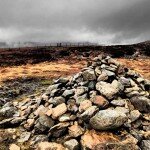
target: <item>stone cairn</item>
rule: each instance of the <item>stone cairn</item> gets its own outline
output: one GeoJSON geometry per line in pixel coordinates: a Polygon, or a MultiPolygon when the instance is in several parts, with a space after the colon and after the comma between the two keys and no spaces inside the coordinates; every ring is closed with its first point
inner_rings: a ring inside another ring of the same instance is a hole
{"type": "Polygon", "coordinates": [[[94,58],[90,66],[81,70],[82,71],[68,78],[61,78],[54,80],[53,84],[49,86],[45,93],[39,98],[32,97],[20,102],[10,102],[5,104],[0,111],[0,116],[8,116],[0,122],[0,127],[2,128],[22,126],[24,131],[18,141],[22,142],[29,141],[31,146],[36,146],[40,149],[48,148],[76,150],[97,149],[97,150],[106,149],[115,149],[119,150],[132,149],[141,149],[146,150],[150,149],[150,94],[149,96],[150,88],[150,81],[145,79],[139,74],[134,71],[127,68],[108,56],[100,56],[94,58]],[[113,142],[109,143],[94,145],[91,146],[85,136],[90,129],[97,133],[104,132],[109,132],[121,138],[114,144],[113,142]],[[44,141],[50,141],[45,143],[44,141]]]}

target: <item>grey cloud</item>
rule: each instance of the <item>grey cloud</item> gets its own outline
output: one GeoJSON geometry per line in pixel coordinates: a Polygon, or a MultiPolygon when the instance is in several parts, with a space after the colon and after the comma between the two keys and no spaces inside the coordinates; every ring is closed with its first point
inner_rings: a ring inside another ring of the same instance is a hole
{"type": "Polygon", "coordinates": [[[141,41],[150,39],[150,16],[149,18],[150,9],[149,11],[150,1],[148,0],[84,0],[24,0],[0,0],[0,40],[17,41],[53,41],[87,41],[103,43],[109,44],[118,43],[129,43],[141,41]]]}

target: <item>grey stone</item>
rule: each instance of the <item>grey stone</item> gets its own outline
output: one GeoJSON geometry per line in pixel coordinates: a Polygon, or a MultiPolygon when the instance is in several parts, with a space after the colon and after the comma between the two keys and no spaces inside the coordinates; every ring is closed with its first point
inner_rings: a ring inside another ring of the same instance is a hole
{"type": "Polygon", "coordinates": [[[13,107],[7,106],[6,108],[5,104],[0,110],[0,117],[13,117],[14,113],[15,115],[16,109],[13,107]]]}
{"type": "Polygon", "coordinates": [[[80,96],[87,92],[88,90],[88,88],[83,86],[81,86],[77,87],[77,89],[75,91],[75,95],[80,96]]]}
{"type": "Polygon", "coordinates": [[[96,76],[94,70],[92,69],[87,69],[89,70],[84,70],[86,71],[82,72],[82,74],[84,81],[87,81],[96,80],[96,76]]]}
{"type": "Polygon", "coordinates": [[[59,88],[60,84],[54,84],[52,85],[51,85],[47,88],[46,93],[46,94],[50,94],[53,90],[58,89],[58,86],[59,88]]]}
{"type": "Polygon", "coordinates": [[[80,73],[82,72],[78,73],[72,77],[72,81],[78,83],[83,82],[82,73],[80,73]]]}
{"type": "Polygon", "coordinates": [[[150,150],[150,140],[142,140],[141,145],[140,146],[142,150],[150,150]]]}
{"type": "Polygon", "coordinates": [[[57,96],[60,91],[60,89],[55,89],[51,91],[50,94],[51,97],[57,96]]]}
{"type": "Polygon", "coordinates": [[[87,120],[91,118],[98,110],[98,107],[96,106],[92,106],[90,107],[86,110],[86,111],[82,113],[79,117],[86,121],[87,120]]]}
{"type": "Polygon", "coordinates": [[[69,82],[70,81],[66,78],[60,78],[56,80],[54,80],[55,85],[56,84],[60,83],[65,84],[69,82]]]}
{"type": "Polygon", "coordinates": [[[23,122],[23,121],[27,119],[23,116],[24,117],[14,117],[12,121],[11,122],[12,125],[19,124],[23,122]]]}
{"type": "Polygon", "coordinates": [[[45,115],[41,115],[43,116],[40,116],[36,122],[36,125],[34,126],[35,130],[41,133],[41,132],[45,132],[44,131],[49,129],[54,125],[54,121],[49,117],[45,115]]]}
{"type": "Polygon", "coordinates": [[[115,72],[116,70],[116,68],[109,66],[105,64],[103,64],[102,63],[101,68],[106,70],[109,71],[115,72]]]}
{"type": "Polygon", "coordinates": [[[120,84],[122,84],[126,87],[132,86],[131,85],[130,80],[124,77],[120,77],[119,81],[122,83],[120,84]]]}
{"type": "Polygon", "coordinates": [[[55,105],[55,106],[60,104],[65,103],[65,98],[61,96],[56,97],[52,98],[49,99],[49,103],[55,105]]]}
{"type": "Polygon", "coordinates": [[[131,122],[133,122],[137,120],[137,118],[138,120],[141,115],[141,114],[138,110],[134,110],[130,112],[130,116],[131,122]]]}
{"type": "Polygon", "coordinates": [[[126,94],[127,97],[130,98],[137,96],[141,96],[141,95],[139,91],[133,91],[131,92],[126,94]]]}
{"type": "Polygon", "coordinates": [[[79,150],[79,144],[77,140],[75,139],[71,139],[67,141],[64,143],[64,146],[70,150],[79,150]]]}
{"type": "Polygon", "coordinates": [[[48,136],[44,135],[35,135],[35,137],[34,135],[30,141],[30,144],[33,146],[35,146],[35,144],[46,141],[48,141],[48,136]]]}
{"type": "Polygon", "coordinates": [[[60,122],[64,122],[68,121],[73,120],[77,117],[69,114],[63,114],[63,115],[58,118],[58,119],[60,122]]]}
{"type": "Polygon", "coordinates": [[[94,90],[96,85],[96,82],[94,81],[90,81],[88,85],[89,90],[94,90]]]}
{"type": "Polygon", "coordinates": [[[126,114],[119,111],[108,109],[106,110],[102,110],[100,111],[94,116],[90,119],[90,123],[93,128],[97,130],[105,130],[114,129],[119,127],[123,125],[127,119],[127,118],[126,114]]]}
{"type": "Polygon", "coordinates": [[[103,70],[103,72],[104,72],[109,76],[107,77],[115,76],[115,73],[111,71],[107,70],[103,70]]]}
{"type": "Polygon", "coordinates": [[[116,95],[117,93],[118,95],[120,88],[119,90],[119,86],[118,82],[116,80],[117,83],[113,82],[112,84],[105,82],[101,81],[96,84],[96,88],[101,94],[105,96],[109,99],[111,99],[115,97],[116,95]]]}
{"type": "Polygon", "coordinates": [[[7,128],[9,125],[9,128],[11,124],[10,121],[12,121],[13,118],[8,118],[10,119],[4,119],[1,121],[0,122],[0,128],[7,128]]]}
{"type": "Polygon", "coordinates": [[[98,77],[97,81],[106,81],[108,78],[108,76],[106,72],[102,71],[102,72],[98,77]]]}
{"type": "Polygon", "coordinates": [[[62,95],[62,96],[66,97],[70,97],[74,95],[75,91],[72,89],[70,90],[65,90],[62,95]]]}
{"type": "Polygon", "coordinates": [[[28,141],[31,135],[31,133],[29,132],[23,132],[22,134],[21,132],[20,138],[19,136],[18,142],[22,143],[28,141]]]}
{"type": "Polygon", "coordinates": [[[109,58],[108,60],[108,64],[114,64],[115,66],[119,66],[121,64],[119,62],[112,58],[109,58]]]}
{"type": "Polygon", "coordinates": [[[146,97],[142,96],[135,96],[137,97],[132,97],[130,100],[132,104],[133,104],[135,108],[142,112],[150,112],[150,99],[146,97]]]}
{"type": "Polygon", "coordinates": [[[76,101],[77,104],[79,105],[82,101],[86,100],[88,96],[87,93],[84,94],[80,96],[79,96],[75,97],[77,96],[74,97],[76,101]]]}
{"type": "Polygon", "coordinates": [[[123,99],[119,99],[117,100],[112,100],[111,103],[112,105],[117,106],[125,106],[126,102],[127,101],[123,99]]]}

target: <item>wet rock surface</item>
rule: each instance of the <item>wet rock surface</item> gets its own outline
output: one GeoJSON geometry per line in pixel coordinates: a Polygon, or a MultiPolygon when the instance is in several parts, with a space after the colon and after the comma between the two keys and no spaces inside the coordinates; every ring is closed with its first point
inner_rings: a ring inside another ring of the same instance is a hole
{"type": "Polygon", "coordinates": [[[149,148],[150,132],[149,134],[150,126],[150,118],[149,114],[150,110],[150,98],[149,91],[150,83],[142,77],[142,76],[131,70],[126,68],[108,56],[99,56],[94,59],[90,66],[87,67],[77,74],[67,78],[60,78],[54,81],[40,97],[32,96],[23,101],[17,102],[7,102],[0,110],[0,128],[6,130],[11,127],[14,128],[19,128],[21,134],[14,136],[11,143],[17,145],[11,145],[11,148],[16,147],[16,149],[23,148],[19,145],[27,141],[29,149],[54,149],[59,150],[67,149],[71,150],[86,149],[100,150],[101,149],[111,150],[112,149],[116,150],[132,149],[142,149],[144,150],[149,148]]]}

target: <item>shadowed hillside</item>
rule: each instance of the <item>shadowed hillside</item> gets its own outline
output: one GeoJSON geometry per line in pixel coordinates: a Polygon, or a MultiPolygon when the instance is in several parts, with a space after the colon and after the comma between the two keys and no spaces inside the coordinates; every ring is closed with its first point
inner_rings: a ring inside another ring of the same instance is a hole
{"type": "Polygon", "coordinates": [[[140,55],[141,56],[150,56],[150,42],[146,42],[137,44],[130,45],[126,45],[106,46],[63,46],[59,47],[55,46],[48,47],[50,46],[40,47],[20,48],[4,49],[0,49],[0,65],[3,66],[22,65],[20,64],[37,63],[47,61],[57,60],[60,58],[64,58],[67,56],[76,56],[77,58],[95,56],[102,53],[112,56],[113,58],[128,57],[136,57],[140,55]]]}

